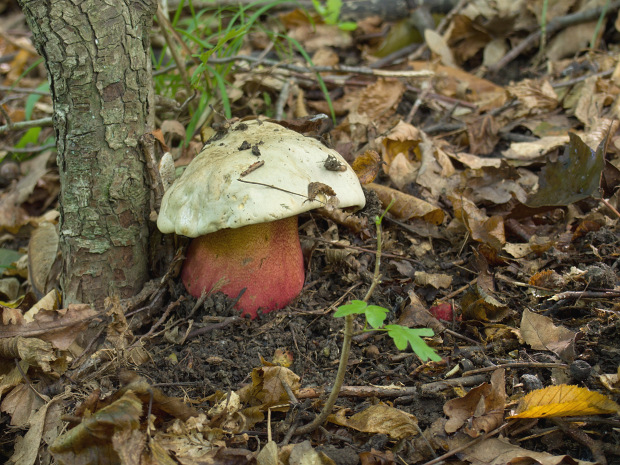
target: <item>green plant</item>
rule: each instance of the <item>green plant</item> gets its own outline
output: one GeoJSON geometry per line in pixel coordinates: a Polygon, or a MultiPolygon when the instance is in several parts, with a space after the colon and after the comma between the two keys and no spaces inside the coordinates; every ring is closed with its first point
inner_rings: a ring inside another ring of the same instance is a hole
{"type": "MultiPolygon", "coordinates": [[[[310,66],[314,66],[309,56],[298,42],[284,34],[278,32],[272,27],[263,25],[261,18],[273,8],[286,0],[261,0],[245,5],[219,7],[215,6],[196,10],[191,0],[181,1],[176,11],[169,21],[161,15],[157,15],[166,43],[160,53],[152,55],[155,70],[155,89],[158,94],[174,98],[179,90],[184,88],[191,92],[195,91],[197,96],[189,106],[189,119],[186,123],[187,143],[205,122],[212,111],[211,106],[219,107],[213,100],[218,99],[223,113],[227,119],[232,117],[232,104],[229,94],[231,84],[229,76],[236,66],[236,59],[241,52],[245,37],[250,33],[259,31],[269,37],[274,44],[273,51],[284,57],[291,57],[298,52],[310,66]],[[186,57],[190,55],[194,64],[186,70],[187,63],[182,62],[181,54],[172,49],[182,47],[186,57]],[[168,49],[175,65],[169,67],[165,61],[168,49]],[[190,15],[184,17],[180,11],[189,6],[190,15]]],[[[317,72],[316,77],[331,109],[331,102],[326,86],[317,72]]]]}
{"type": "MultiPolygon", "coordinates": [[[[369,324],[381,327],[388,311],[387,309],[367,303],[380,281],[380,271],[382,240],[382,220],[384,216],[394,203],[393,199],[381,216],[374,217],[377,234],[377,247],[374,273],[372,282],[363,300],[356,300],[350,304],[339,307],[333,317],[344,317],[345,321],[344,328],[344,338],[342,344],[338,370],[335,378],[333,387],[319,415],[311,422],[295,430],[295,435],[306,434],[315,430],[325,422],[335,404],[344,381],[352,340],[354,319],[355,315],[363,313],[366,317],[369,324]]],[[[418,356],[423,359],[440,360],[439,356],[419,337],[433,334],[432,330],[426,328],[416,329],[407,328],[400,325],[385,325],[382,329],[388,332],[399,350],[404,350],[410,344],[418,356]]]]}
{"type": "Polygon", "coordinates": [[[319,0],[311,0],[316,11],[327,25],[337,25],[341,30],[348,31],[352,31],[356,29],[358,25],[354,22],[346,21],[339,21],[342,5],[342,0],[328,0],[324,3],[319,0]]]}
{"type": "Polygon", "coordinates": [[[419,358],[423,361],[429,360],[440,361],[441,357],[431,348],[425,342],[421,337],[430,337],[434,335],[433,329],[427,328],[410,328],[396,324],[383,325],[389,310],[383,307],[372,305],[368,305],[366,301],[354,300],[351,303],[338,307],[338,310],[334,313],[333,317],[343,317],[349,315],[364,315],[366,320],[364,331],[385,331],[393,340],[397,348],[402,351],[409,345],[419,358]],[[367,329],[368,325],[374,329],[367,329]]]}

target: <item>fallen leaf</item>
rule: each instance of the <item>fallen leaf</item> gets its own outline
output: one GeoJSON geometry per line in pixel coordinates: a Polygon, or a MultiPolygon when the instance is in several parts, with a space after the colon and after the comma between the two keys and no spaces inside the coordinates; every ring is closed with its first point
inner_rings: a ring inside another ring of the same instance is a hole
{"type": "Polygon", "coordinates": [[[602,394],[581,387],[570,385],[560,385],[532,391],[521,399],[516,410],[516,414],[508,418],[538,418],[559,417],[592,415],[620,413],[620,405],[602,394]]]}
{"type": "Polygon", "coordinates": [[[390,209],[390,213],[402,220],[408,220],[414,218],[418,218],[435,225],[439,225],[443,222],[445,214],[441,209],[425,201],[404,193],[398,190],[374,183],[369,183],[366,187],[375,192],[381,201],[384,209],[393,201],[395,201],[390,209]]]}
{"type": "Polygon", "coordinates": [[[575,345],[576,333],[562,326],[555,326],[550,318],[545,316],[534,313],[527,309],[525,309],[522,316],[520,328],[522,336],[526,343],[536,350],[548,350],[553,352],[566,362],[572,362],[575,358],[575,345]]]}
{"type": "Polygon", "coordinates": [[[599,190],[605,155],[606,139],[600,143],[596,151],[591,150],[575,133],[569,133],[570,141],[563,154],[556,163],[549,163],[541,170],[538,191],[525,202],[529,207],[552,206],[565,206],[591,196],[600,197],[599,190]]]}
{"type": "Polygon", "coordinates": [[[362,155],[356,157],[352,164],[352,168],[358,176],[360,183],[364,185],[373,182],[380,171],[383,163],[378,153],[373,150],[368,150],[362,155]]]}
{"type": "Polygon", "coordinates": [[[546,452],[538,452],[527,450],[518,446],[511,444],[508,439],[502,438],[489,438],[479,443],[467,448],[463,453],[459,454],[462,459],[469,463],[477,465],[511,465],[526,464],[555,465],[594,465],[594,462],[589,462],[580,460],[576,460],[568,456],[554,456],[546,452]]]}
{"type": "Polygon", "coordinates": [[[387,405],[383,403],[379,403],[359,412],[348,418],[346,416],[346,410],[342,409],[335,414],[329,416],[327,421],[366,433],[385,434],[394,439],[401,439],[413,437],[419,433],[416,417],[403,411],[387,405]]]}
{"type": "Polygon", "coordinates": [[[445,425],[445,431],[450,434],[455,432],[462,428],[470,437],[475,438],[500,426],[503,421],[506,396],[505,387],[505,369],[496,369],[492,375],[490,384],[486,383],[472,389],[463,397],[450,400],[444,406],[444,413],[450,418],[445,425]]]}

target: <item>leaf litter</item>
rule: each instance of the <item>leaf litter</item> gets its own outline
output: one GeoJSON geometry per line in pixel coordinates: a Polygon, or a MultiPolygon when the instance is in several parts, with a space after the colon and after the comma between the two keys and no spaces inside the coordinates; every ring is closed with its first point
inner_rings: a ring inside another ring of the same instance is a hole
{"type": "MultiPolygon", "coordinates": [[[[51,101],[48,95],[22,94],[5,86],[46,89],[39,67],[19,77],[37,59],[28,39],[0,37],[1,53],[12,58],[1,66],[3,108],[0,133],[0,270],[0,429],[8,432],[0,443],[0,458],[25,465],[53,458],[58,463],[81,463],[89,458],[115,463],[170,462],[172,456],[182,463],[424,463],[455,455],[464,463],[611,463],[618,460],[619,322],[618,146],[618,53],[602,46],[618,27],[605,22],[595,38],[600,50],[583,52],[596,31],[591,23],[555,23],[570,12],[587,16],[590,6],[568,1],[548,5],[548,42],[537,59],[549,59],[543,73],[525,36],[539,30],[541,11],[530,2],[489,2],[481,0],[457,7],[414,53],[393,58],[390,51],[422,39],[408,23],[359,17],[353,33],[298,11],[280,16],[283,31],[311,53],[331,99],[331,109],[313,71],[301,60],[292,71],[268,54],[264,59],[269,68],[250,70],[241,58],[227,82],[234,117],[273,112],[272,103],[280,99],[282,112],[273,119],[309,127],[310,113],[337,114],[330,143],[355,167],[373,205],[360,215],[335,209],[301,215],[300,228],[308,272],[303,294],[288,308],[253,321],[238,318],[228,298],[214,292],[197,302],[187,297],[173,272],[148,284],[141,294],[125,302],[110,298],[103,311],[86,305],[63,305],[58,298],[58,169],[49,148],[51,101]],[[383,228],[382,278],[369,303],[389,310],[385,326],[400,335],[400,351],[384,332],[365,331],[358,321],[342,394],[323,428],[310,435],[293,436],[294,429],[313,420],[333,382],[340,354],[342,322],[331,317],[337,308],[362,298],[371,282],[377,241],[369,224],[393,201],[383,228]],[[442,359],[424,362],[408,349],[408,329],[415,330],[442,359]],[[11,128],[11,123],[41,119],[33,131],[11,128]],[[399,77],[401,70],[429,72],[419,77],[399,77]],[[517,43],[519,56],[511,55],[509,44],[517,43]]],[[[176,104],[161,112],[160,128],[178,169],[187,164],[203,143],[186,132],[189,114],[176,104]]],[[[247,38],[249,48],[269,41],[262,30],[247,38]]]]}

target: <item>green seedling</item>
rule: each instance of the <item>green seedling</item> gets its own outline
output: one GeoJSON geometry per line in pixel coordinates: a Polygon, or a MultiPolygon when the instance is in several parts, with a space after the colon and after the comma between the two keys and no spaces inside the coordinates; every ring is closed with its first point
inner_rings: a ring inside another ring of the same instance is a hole
{"type": "Polygon", "coordinates": [[[361,300],[353,300],[348,304],[340,306],[333,316],[337,318],[349,315],[364,315],[366,322],[364,331],[385,331],[400,351],[406,350],[407,346],[410,345],[415,354],[423,361],[429,360],[436,361],[440,361],[441,357],[431,348],[427,344],[421,337],[430,337],[434,335],[433,329],[427,328],[410,328],[397,324],[383,325],[389,310],[383,307],[368,304],[361,300]],[[368,330],[368,325],[372,328],[368,330]]]}
{"type": "Polygon", "coordinates": [[[347,31],[352,31],[356,29],[358,25],[354,22],[344,21],[339,20],[342,7],[342,0],[328,0],[324,3],[319,0],[311,0],[316,11],[327,25],[337,25],[340,30],[347,31]]]}

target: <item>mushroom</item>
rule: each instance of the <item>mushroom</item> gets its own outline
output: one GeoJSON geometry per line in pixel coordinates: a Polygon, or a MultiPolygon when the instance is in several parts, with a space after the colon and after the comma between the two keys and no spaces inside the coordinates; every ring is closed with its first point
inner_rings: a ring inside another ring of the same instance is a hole
{"type": "Polygon", "coordinates": [[[187,291],[197,298],[205,291],[218,289],[234,299],[246,288],[235,307],[255,318],[259,309],[266,312],[283,308],[300,294],[304,281],[304,264],[297,228],[297,214],[328,205],[362,208],[365,204],[365,198],[356,174],[339,154],[316,140],[274,123],[254,120],[234,124],[214,136],[164,195],[157,223],[163,233],[174,233],[194,238],[188,249],[181,276],[187,291]]]}

